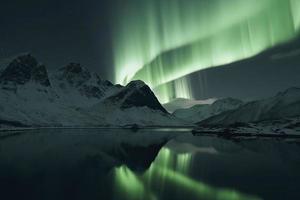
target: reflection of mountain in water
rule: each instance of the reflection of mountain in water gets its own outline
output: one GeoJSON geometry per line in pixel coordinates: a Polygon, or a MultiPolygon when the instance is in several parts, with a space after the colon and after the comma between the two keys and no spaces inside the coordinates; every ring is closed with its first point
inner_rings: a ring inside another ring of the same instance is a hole
{"type": "Polygon", "coordinates": [[[256,196],[265,199],[299,199],[298,189],[300,177],[299,167],[300,163],[300,148],[299,143],[290,141],[264,140],[227,140],[216,137],[195,137],[187,131],[142,129],[136,132],[118,129],[43,129],[25,131],[18,135],[0,138],[0,183],[1,199],[22,199],[25,195],[27,199],[36,200],[68,199],[79,200],[108,199],[124,200],[128,199],[187,200],[200,199],[209,200],[213,199],[220,200],[257,199],[256,196]],[[250,194],[255,196],[249,196],[244,194],[250,194]]]}
{"type": "Polygon", "coordinates": [[[0,141],[0,177],[1,199],[19,199],[26,196],[26,199],[38,200],[51,199],[111,199],[112,191],[110,171],[116,166],[127,165],[133,170],[139,170],[143,171],[148,168],[157,155],[160,149],[170,137],[168,133],[155,134],[146,130],[134,133],[129,130],[73,129],[60,130],[58,129],[51,129],[47,130],[30,130],[18,135],[10,134],[10,137],[3,137],[0,141]]]}
{"type": "MultiPolygon", "coordinates": [[[[124,165],[120,167],[115,168],[114,172],[115,178],[116,199],[134,199],[140,199],[142,200],[147,199],[151,200],[160,199],[197,199],[216,200],[220,199],[225,200],[255,200],[260,198],[243,194],[237,191],[228,189],[220,189],[213,187],[189,177],[189,168],[194,154],[190,152],[181,152],[179,153],[167,147],[163,147],[160,151],[154,162],[152,163],[150,167],[145,173],[141,175],[134,172],[124,165]]],[[[217,153],[214,151],[210,152],[208,148],[203,150],[199,149],[198,151],[203,151],[207,153],[217,153]]],[[[182,144],[178,143],[176,144],[180,146],[182,144]]]]}

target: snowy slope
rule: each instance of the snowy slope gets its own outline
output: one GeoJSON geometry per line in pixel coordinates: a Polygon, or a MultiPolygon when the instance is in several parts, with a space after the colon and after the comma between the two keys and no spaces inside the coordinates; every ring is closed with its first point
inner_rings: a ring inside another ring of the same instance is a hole
{"type": "Polygon", "coordinates": [[[91,120],[87,120],[85,116],[79,113],[75,110],[71,108],[66,104],[63,104],[59,97],[53,89],[49,80],[47,71],[45,67],[41,65],[39,65],[35,58],[30,55],[23,55],[13,60],[3,72],[0,77],[0,87],[1,85],[0,99],[1,103],[0,108],[0,120],[10,121],[14,122],[16,121],[28,126],[57,126],[79,124],[77,125],[89,124],[91,120]]]}
{"type": "Polygon", "coordinates": [[[175,126],[190,125],[189,123],[185,123],[171,115],[164,109],[155,96],[151,90],[144,82],[140,81],[133,81],[123,88],[117,93],[106,98],[99,103],[92,107],[89,112],[97,116],[102,114],[106,116],[107,121],[111,124],[118,124],[122,126],[128,124],[137,124],[145,126],[175,126]]]}
{"type": "Polygon", "coordinates": [[[170,102],[163,105],[166,110],[171,113],[179,109],[185,109],[190,108],[196,105],[206,105],[214,103],[217,99],[211,98],[213,99],[201,100],[196,100],[181,98],[177,98],[170,102]]]}
{"type": "Polygon", "coordinates": [[[78,64],[72,64],[60,69],[49,77],[46,67],[39,64],[33,56],[26,54],[14,59],[4,70],[0,76],[0,128],[9,125],[17,124],[20,126],[76,126],[121,126],[131,124],[137,124],[145,126],[158,126],[163,125],[178,126],[186,124],[175,118],[165,111],[148,86],[139,81],[128,84],[126,87],[116,86],[107,81],[101,80],[98,75],[89,71],[78,64]]]}
{"type": "Polygon", "coordinates": [[[290,88],[285,91],[279,93],[275,96],[267,99],[250,102],[246,104],[235,110],[226,112],[210,118],[201,122],[200,124],[204,124],[208,125],[219,124],[224,125],[233,124],[239,122],[246,123],[250,122],[254,122],[266,120],[271,120],[287,118],[295,117],[300,116],[300,88],[290,88]]]}
{"type": "Polygon", "coordinates": [[[19,87],[16,93],[13,93],[9,91],[2,90],[0,96],[1,102],[0,111],[0,119],[10,121],[16,121],[29,126],[73,126],[92,125],[96,123],[96,121],[88,118],[74,109],[65,105],[60,103],[56,97],[41,91],[45,89],[32,84],[27,84],[29,85],[19,87]]]}
{"type": "Polygon", "coordinates": [[[52,74],[50,76],[52,86],[55,91],[59,96],[61,101],[66,102],[70,105],[80,107],[87,107],[95,104],[99,102],[99,100],[108,95],[110,95],[119,90],[119,87],[113,85],[111,82],[102,80],[98,74],[89,72],[88,70],[79,64],[74,63],[70,63],[70,64],[58,70],[52,74]]]}
{"type": "Polygon", "coordinates": [[[243,104],[243,102],[237,99],[229,98],[225,98],[216,101],[210,105],[209,104],[203,105],[196,105],[190,108],[184,109],[179,109],[174,112],[173,115],[180,119],[182,119],[189,122],[195,123],[203,120],[226,111],[235,109],[239,107],[243,104]]]}

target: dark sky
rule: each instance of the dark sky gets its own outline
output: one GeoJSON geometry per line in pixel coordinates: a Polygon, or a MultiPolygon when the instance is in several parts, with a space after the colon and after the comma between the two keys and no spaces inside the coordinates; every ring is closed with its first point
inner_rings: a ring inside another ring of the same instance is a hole
{"type": "MultiPolygon", "coordinates": [[[[71,62],[78,62],[91,70],[98,72],[102,78],[112,80],[113,78],[113,70],[111,42],[111,29],[113,18],[117,15],[118,9],[122,9],[122,5],[129,2],[129,0],[0,0],[0,60],[9,57],[26,52],[30,52],[35,56],[51,70],[59,68],[71,62]]],[[[293,86],[300,87],[299,71],[300,59],[300,54],[292,58],[288,57],[282,61],[274,62],[269,60],[269,56],[265,56],[263,61],[257,60],[235,64],[228,68],[217,68],[208,70],[190,75],[194,89],[197,98],[221,97],[230,96],[244,99],[259,98],[272,95],[279,91],[293,86]],[[205,89],[199,92],[199,85],[205,89]],[[205,78],[206,83],[202,83],[205,78]]],[[[292,46],[288,45],[287,52],[299,49],[300,43],[298,39],[292,46]]],[[[281,47],[275,51],[282,52],[281,47]]]]}
{"type": "Polygon", "coordinates": [[[111,51],[111,41],[110,34],[111,16],[114,4],[113,0],[16,0],[1,0],[0,3],[0,59],[16,55],[20,53],[30,52],[39,59],[38,60],[46,65],[48,69],[55,69],[61,67],[70,62],[79,62],[88,68],[100,73],[102,77],[111,79],[112,75],[111,68],[112,70],[111,51]]]}

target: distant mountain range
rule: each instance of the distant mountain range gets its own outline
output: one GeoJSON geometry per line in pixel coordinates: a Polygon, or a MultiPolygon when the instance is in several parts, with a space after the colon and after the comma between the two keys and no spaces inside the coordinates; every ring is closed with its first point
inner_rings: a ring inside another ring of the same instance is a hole
{"type": "Polygon", "coordinates": [[[211,104],[198,104],[186,109],[179,109],[174,112],[173,115],[177,117],[186,121],[194,123],[199,122],[210,117],[214,116],[229,110],[233,110],[241,106],[244,103],[240,100],[231,98],[226,98],[218,100],[211,104]]]}
{"type": "Polygon", "coordinates": [[[253,101],[245,104],[241,106],[236,109],[227,111],[217,115],[211,117],[205,120],[200,122],[199,124],[212,125],[228,125],[238,123],[242,123],[259,122],[269,120],[275,120],[289,118],[300,117],[300,88],[290,88],[285,91],[278,93],[276,96],[269,98],[261,100],[253,101]]]}
{"type": "Polygon", "coordinates": [[[193,123],[198,125],[198,132],[204,131],[223,132],[224,130],[229,128],[231,132],[252,133],[288,133],[292,134],[296,133],[300,133],[300,88],[293,87],[279,93],[273,97],[244,103],[238,99],[228,98],[220,99],[211,104],[203,104],[201,103],[188,108],[177,109],[173,114],[174,116],[187,122],[193,123]]]}
{"type": "Polygon", "coordinates": [[[165,109],[171,113],[179,109],[185,109],[190,108],[196,105],[205,105],[214,103],[214,102],[218,99],[214,98],[203,100],[197,100],[181,98],[177,98],[163,105],[165,109]]]}
{"type": "Polygon", "coordinates": [[[0,75],[0,127],[19,126],[41,126],[45,127],[70,126],[82,127],[91,126],[126,126],[136,124],[142,126],[179,126],[187,124],[169,114],[161,105],[153,93],[147,85],[141,81],[135,81],[130,83],[126,86],[115,85],[108,81],[102,79],[95,73],[90,72],[79,64],[71,63],[64,67],[49,75],[45,66],[38,63],[36,59],[28,53],[14,58],[2,71],[0,75]]]}

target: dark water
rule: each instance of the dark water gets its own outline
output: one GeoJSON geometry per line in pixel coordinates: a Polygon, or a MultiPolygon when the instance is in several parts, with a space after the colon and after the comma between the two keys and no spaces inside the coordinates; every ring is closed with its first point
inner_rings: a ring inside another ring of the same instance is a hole
{"type": "Polygon", "coordinates": [[[271,139],[263,140],[253,139],[227,140],[216,137],[197,137],[184,130],[141,130],[133,133],[129,130],[65,129],[50,129],[44,130],[26,131],[16,135],[0,136],[0,200],[23,199],[52,199],[86,199],[108,199],[125,200],[133,199],[150,200],[167,199],[171,200],[206,199],[229,200],[276,199],[300,199],[300,141],[271,139]]]}

